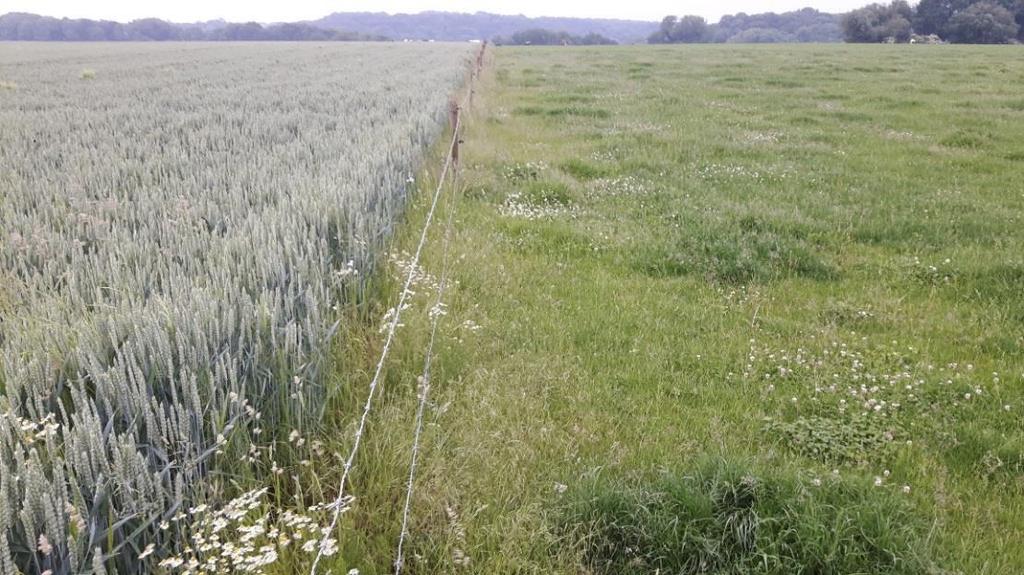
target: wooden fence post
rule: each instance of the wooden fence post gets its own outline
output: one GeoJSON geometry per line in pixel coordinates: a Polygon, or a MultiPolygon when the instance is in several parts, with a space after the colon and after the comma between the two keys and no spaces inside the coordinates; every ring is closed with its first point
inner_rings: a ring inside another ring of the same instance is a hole
{"type": "Polygon", "coordinates": [[[453,164],[457,165],[459,157],[460,132],[459,125],[459,118],[460,108],[456,99],[451,99],[449,107],[449,118],[453,133],[451,155],[453,164]]]}

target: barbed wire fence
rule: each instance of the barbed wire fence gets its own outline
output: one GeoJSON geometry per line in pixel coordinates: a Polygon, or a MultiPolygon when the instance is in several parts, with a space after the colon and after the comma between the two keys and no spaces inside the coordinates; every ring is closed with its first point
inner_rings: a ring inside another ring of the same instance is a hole
{"type": "MultiPolygon", "coordinates": [[[[475,61],[470,70],[466,93],[460,103],[453,99],[449,111],[452,135],[415,251],[409,264],[397,304],[393,309],[387,328],[383,347],[370,382],[367,396],[353,440],[353,444],[345,460],[336,498],[327,507],[332,513],[330,524],[323,532],[318,549],[310,570],[310,575],[316,575],[321,560],[331,549],[330,538],[335,533],[341,515],[352,498],[345,493],[348,480],[363,439],[388,356],[394,342],[402,313],[408,306],[407,302],[412,293],[411,289],[445,183],[451,173],[453,194],[456,188],[463,111],[472,103],[476,80],[482,71],[487,43],[483,42],[476,54],[475,61]]],[[[423,374],[420,379],[418,403],[408,479],[400,533],[394,565],[396,575],[401,572],[404,562],[403,552],[408,533],[408,526],[425,409],[430,387],[431,365],[439,318],[445,314],[443,299],[448,280],[449,262],[449,250],[454,220],[455,198],[448,197],[447,219],[442,250],[442,273],[434,306],[430,310],[431,330],[425,354],[423,374]]]]}
{"type": "MultiPolygon", "coordinates": [[[[419,456],[425,408],[427,404],[431,385],[431,368],[434,355],[434,347],[440,321],[446,314],[444,299],[445,290],[447,286],[450,268],[450,247],[454,218],[456,198],[449,194],[448,201],[447,219],[442,250],[442,270],[434,305],[430,310],[431,329],[424,360],[424,365],[420,382],[420,388],[407,485],[400,532],[394,565],[396,575],[400,574],[404,565],[404,544],[409,535],[408,528],[411,505],[415,482],[415,475],[419,456]]],[[[458,193],[458,173],[456,169],[452,176],[452,192],[458,193]]]]}

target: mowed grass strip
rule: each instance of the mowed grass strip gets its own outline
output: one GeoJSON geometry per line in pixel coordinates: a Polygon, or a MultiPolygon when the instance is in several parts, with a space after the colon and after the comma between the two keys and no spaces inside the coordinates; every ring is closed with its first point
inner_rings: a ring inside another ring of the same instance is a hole
{"type": "MultiPolygon", "coordinates": [[[[1019,93],[1024,67],[1013,48],[840,46],[696,47],[498,49],[477,98],[463,150],[462,194],[458,200],[452,294],[445,322],[414,505],[409,571],[419,573],[734,573],[1024,573],[1024,390],[1024,227],[1024,120],[1019,93]]],[[[404,485],[415,400],[415,379],[425,345],[428,297],[410,317],[358,485],[346,550],[363,573],[386,573],[398,524],[393,519],[404,485]]],[[[426,258],[428,273],[439,273],[438,241],[426,258]]]]}

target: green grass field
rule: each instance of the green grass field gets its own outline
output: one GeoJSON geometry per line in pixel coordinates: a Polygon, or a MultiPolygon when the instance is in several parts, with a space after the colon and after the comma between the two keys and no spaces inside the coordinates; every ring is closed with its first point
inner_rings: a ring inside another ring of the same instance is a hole
{"type": "MultiPolygon", "coordinates": [[[[1015,47],[694,46],[597,49],[497,49],[478,92],[463,149],[462,192],[456,203],[453,276],[414,502],[409,573],[934,573],[1003,574],[1024,572],[1024,163],[1024,61],[1015,47]]],[[[358,499],[345,520],[342,555],[364,574],[388,572],[397,533],[431,293],[425,288],[409,318],[352,488],[358,499]]],[[[351,397],[338,398],[338,410],[348,422],[362,398],[364,377],[345,366],[351,397]]],[[[414,209],[399,248],[414,246],[423,205],[414,209]]],[[[434,239],[425,270],[439,275],[441,242],[434,239]]],[[[374,352],[379,338],[375,330],[356,343],[374,352]]]]}

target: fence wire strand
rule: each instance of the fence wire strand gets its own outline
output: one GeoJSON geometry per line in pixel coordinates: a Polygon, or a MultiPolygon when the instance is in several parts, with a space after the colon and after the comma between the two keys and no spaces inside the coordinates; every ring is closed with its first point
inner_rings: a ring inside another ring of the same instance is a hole
{"type": "MultiPolygon", "coordinates": [[[[388,326],[383,348],[370,383],[367,397],[354,438],[353,445],[344,464],[337,497],[328,507],[333,510],[331,522],[323,534],[309,574],[316,575],[318,566],[330,546],[327,542],[335,532],[341,515],[345,509],[349,499],[345,494],[345,488],[363,438],[375,396],[379,386],[384,367],[398,328],[401,314],[411,293],[411,288],[436,210],[449,173],[456,170],[455,157],[459,141],[461,121],[461,114],[456,114],[454,121],[451,140],[424,225],[397,303],[388,326]]],[[[471,76],[466,97],[457,109],[461,110],[472,93],[473,88],[471,76]]],[[[416,419],[421,423],[423,406],[422,402],[416,419]]],[[[403,519],[403,532],[405,531],[408,512],[408,500],[406,513],[403,519]]],[[[430,346],[433,346],[434,323],[432,330],[430,346]]],[[[425,377],[424,390],[429,384],[428,377],[425,377]]],[[[428,349],[428,366],[431,353],[428,349]]],[[[451,223],[451,213],[449,213],[449,226],[451,223]]]]}
{"type": "MultiPolygon", "coordinates": [[[[431,387],[431,369],[435,341],[441,317],[445,315],[443,299],[449,276],[449,255],[455,208],[457,198],[450,194],[447,199],[447,221],[442,250],[442,273],[439,284],[435,304],[430,310],[431,320],[431,331],[425,357],[411,453],[411,458],[401,527],[394,564],[395,575],[399,575],[404,565],[404,544],[408,536],[408,525],[416,471],[418,461],[425,409],[431,387]]],[[[458,188],[458,172],[453,170],[452,181],[452,194],[456,193],[458,188]]]]}

